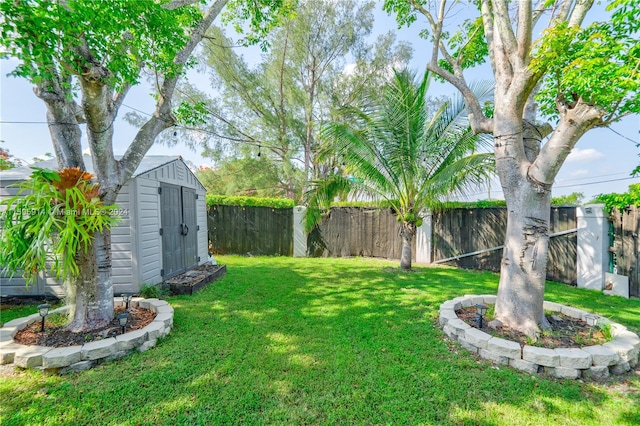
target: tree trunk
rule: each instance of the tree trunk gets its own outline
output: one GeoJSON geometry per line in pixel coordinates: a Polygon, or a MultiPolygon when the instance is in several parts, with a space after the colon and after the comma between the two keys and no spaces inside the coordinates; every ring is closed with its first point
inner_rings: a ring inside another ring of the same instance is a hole
{"type": "Polygon", "coordinates": [[[415,225],[407,224],[402,224],[400,233],[402,240],[402,249],[401,253],[400,266],[402,270],[410,270],[412,266],[412,243],[413,237],[416,233],[416,229],[415,225]]]}
{"type": "Polygon", "coordinates": [[[543,314],[543,307],[549,237],[551,192],[549,187],[530,178],[530,166],[537,153],[533,149],[526,153],[523,141],[523,120],[517,112],[519,108],[506,104],[497,106],[497,113],[495,118],[494,149],[496,157],[496,169],[500,178],[507,206],[507,225],[495,311],[495,317],[505,325],[535,338],[541,327],[546,328],[548,324],[543,314]]]}
{"type": "Polygon", "coordinates": [[[114,313],[113,294],[113,285],[111,271],[111,230],[106,230],[101,233],[96,233],[94,242],[87,252],[79,251],[77,258],[77,262],[80,269],[80,276],[73,281],[68,291],[69,303],[75,301],[75,306],[72,307],[72,321],[67,328],[71,331],[76,332],[94,329],[107,325],[113,318],[114,313]]]}
{"type": "Polygon", "coordinates": [[[543,314],[543,306],[549,238],[550,212],[550,191],[539,192],[524,176],[514,186],[505,186],[505,196],[508,211],[507,228],[501,266],[500,280],[495,308],[495,317],[506,326],[513,328],[534,338],[541,328],[546,328],[548,324],[543,314]]]}

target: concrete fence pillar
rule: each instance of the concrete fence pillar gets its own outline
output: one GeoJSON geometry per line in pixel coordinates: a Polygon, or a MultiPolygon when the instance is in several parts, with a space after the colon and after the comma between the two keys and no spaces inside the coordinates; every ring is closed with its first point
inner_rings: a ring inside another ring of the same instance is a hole
{"type": "Polygon", "coordinates": [[[295,206],[293,209],[293,257],[305,257],[307,254],[307,235],[305,231],[305,217],[306,207],[302,206],[295,206]]]}
{"type": "Polygon", "coordinates": [[[432,215],[431,211],[425,211],[423,214],[423,222],[421,226],[417,228],[416,237],[416,263],[425,263],[427,264],[432,263],[431,250],[432,226],[432,215]]]}
{"type": "Polygon", "coordinates": [[[608,272],[608,247],[609,243],[608,234],[608,215],[604,208],[604,205],[595,204],[582,206],[576,209],[577,229],[577,287],[601,291],[604,289],[605,273],[608,272]]]}

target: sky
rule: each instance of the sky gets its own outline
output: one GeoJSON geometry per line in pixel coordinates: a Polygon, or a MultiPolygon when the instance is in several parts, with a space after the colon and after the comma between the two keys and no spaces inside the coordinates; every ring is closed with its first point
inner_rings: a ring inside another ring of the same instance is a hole
{"type": "MultiPolygon", "coordinates": [[[[586,203],[599,193],[625,192],[630,184],[640,183],[640,178],[632,178],[629,173],[640,164],[640,151],[637,145],[640,134],[640,117],[636,115],[627,117],[608,128],[592,129],[580,140],[567,159],[556,179],[552,192],[553,196],[566,195],[575,192],[582,192],[586,203]]],[[[25,79],[6,76],[18,63],[14,60],[0,60],[0,134],[1,146],[26,163],[32,163],[32,158],[54,151],[46,123],[46,110],[42,101],[35,96],[31,85],[25,79]]],[[[412,27],[398,30],[394,19],[378,9],[372,37],[390,30],[397,31],[398,40],[410,41],[415,52],[410,67],[418,71],[424,70],[430,53],[430,44],[417,35],[424,26],[421,22],[414,23],[412,27]]],[[[137,129],[123,120],[124,114],[135,108],[149,113],[153,111],[153,101],[149,94],[150,90],[145,84],[133,88],[125,100],[115,124],[114,149],[116,154],[123,154],[137,129]]],[[[147,154],[154,155],[179,155],[196,165],[212,164],[210,159],[205,158],[178,141],[177,146],[169,147],[156,144],[147,154]]],[[[469,199],[503,198],[499,182],[496,177],[489,188],[473,193],[469,199]]],[[[433,82],[430,88],[430,95],[452,95],[457,92],[449,84],[433,82]]],[[[210,87],[208,76],[191,72],[188,78],[202,88],[210,87]]],[[[250,64],[259,60],[260,51],[256,48],[239,50],[250,64]]],[[[486,69],[470,75],[469,79],[482,79],[486,69]]],[[[87,138],[83,138],[84,146],[87,138]]]]}

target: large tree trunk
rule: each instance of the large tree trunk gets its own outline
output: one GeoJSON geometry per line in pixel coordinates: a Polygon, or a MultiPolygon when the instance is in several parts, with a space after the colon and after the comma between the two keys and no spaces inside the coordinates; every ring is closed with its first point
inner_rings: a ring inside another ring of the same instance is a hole
{"type": "Polygon", "coordinates": [[[73,332],[85,331],[105,326],[113,319],[114,312],[113,295],[113,285],[111,271],[111,230],[106,230],[101,233],[96,233],[94,242],[87,252],[79,251],[77,258],[77,262],[80,269],[80,275],[70,285],[68,291],[69,302],[72,306],[72,321],[67,328],[73,332]]]}
{"type": "Polygon", "coordinates": [[[549,237],[550,213],[550,191],[540,191],[525,175],[521,175],[502,182],[508,211],[507,227],[500,274],[500,280],[495,308],[495,317],[508,327],[516,329],[532,337],[538,333],[540,325],[544,328],[548,325],[543,313],[543,307],[549,237]]]}

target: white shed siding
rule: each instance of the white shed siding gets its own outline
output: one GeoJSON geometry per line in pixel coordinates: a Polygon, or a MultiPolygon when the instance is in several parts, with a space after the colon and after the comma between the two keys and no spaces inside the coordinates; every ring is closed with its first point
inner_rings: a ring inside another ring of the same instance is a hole
{"type": "Polygon", "coordinates": [[[135,283],[133,271],[133,247],[131,227],[132,221],[131,201],[134,197],[134,191],[130,182],[121,188],[116,199],[117,209],[119,220],[114,228],[112,228],[112,239],[111,243],[112,259],[112,277],[114,294],[131,291],[131,285],[135,283]]]}
{"type": "Polygon", "coordinates": [[[138,249],[137,254],[137,265],[140,285],[145,284],[156,284],[162,281],[161,273],[162,245],[159,230],[161,226],[160,221],[160,197],[158,193],[159,182],[154,179],[140,176],[136,178],[137,192],[136,208],[137,224],[136,228],[138,249]]]}

